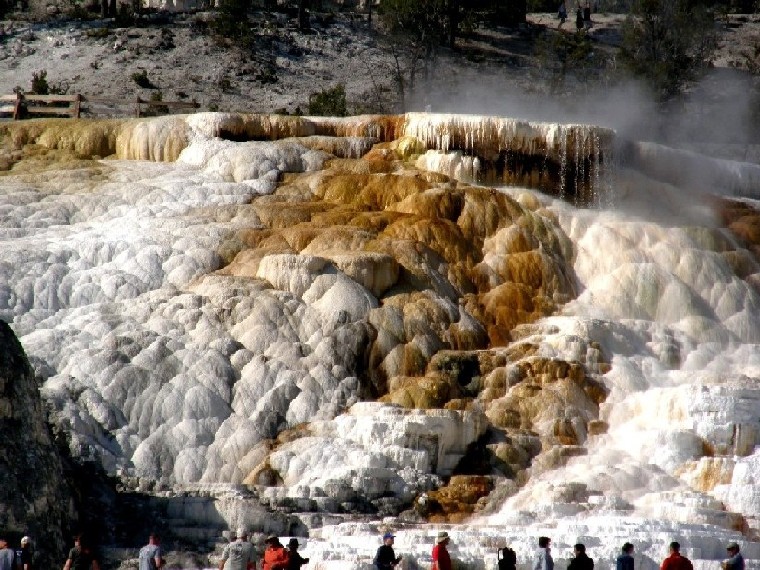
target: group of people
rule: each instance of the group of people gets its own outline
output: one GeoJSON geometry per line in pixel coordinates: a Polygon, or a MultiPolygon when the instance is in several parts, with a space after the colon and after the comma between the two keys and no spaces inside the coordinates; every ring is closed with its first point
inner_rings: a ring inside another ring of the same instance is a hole
{"type": "MultiPolygon", "coordinates": [[[[309,562],[309,558],[303,558],[298,551],[299,543],[296,538],[290,538],[286,549],[282,544],[277,536],[271,535],[265,540],[266,548],[263,554],[262,565],[263,570],[300,570],[301,567],[309,562]]],[[[253,545],[248,539],[248,534],[246,528],[238,528],[235,534],[235,540],[225,546],[219,566],[219,570],[254,570],[256,563],[256,555],[253,545]]]]}
{"type": "MultiPolygon", "coordinates": [[[[386,533],[383,537],[383,543],[378,549],[374,561],[375,570],[393,570],[402,560],[402,556],[396,556],[393,546],[395,537],[392,533],[386,533]]],[[[452,562],[447,547],[450,542],[450,538],[447,532],[442,531],[437,534],[435,546],[434,544],[432,551],[432,570],[452,570],[452,562]]]]}
{"type": "Polygon", "coordinates": [[[0,570],[31,570],[32,566],[31,538],[27,536],[23,536],[20,541],[20,548],[15,550],[11,548],[7,537],[0,536],[0,570]]]}
{"type": "MultiPolygon", "coordinates": [[[[681,546],[678,542],[674,541],[669,544],[669,554],[661,563],[660,570],[694,570],[691,561],[680,553],[681,546]]],[[[554,564],[551,554],[551,539],[547,537],[539,537],[539,547],[532,568],[536,570],[553,570],[554,564]]],[[[739,545],[734,541],[727,545],[728,558],[721,562],[721,570],[745,570],[744,558],[741,554],[739,545]]],[[[579,543],[574,545],[574,557],[568,565],[568,570],[594,570],[594,560],[587,556],[585,545],[579,543]]],[[[622,551],[616,560],[616,570],[634,570],[634,545],[627,541],[622,547],[622,551]]]]}
{"type": "MultiPolygon", "coordinates": [[[[583,6],[578,3],[576,10],[576,28],[579,32],[584,29],[588,30],[592,27],[591,12],[591,6],[587,0],[583,6]]],[[[568,15],[565,0],[562,0],[559,6],[557,16],[560,21],[558,28],[561,28],[567,19],[568,15]]]]}
{"type": "MultiPolygon", "coordinates": [[[[387,532],[383,537],[383,544],[378,549],[374,561],[375,570],[394,570],[403,557],[396,555],[393,547],[395,535],[387,532]]],[[[452,563],[447,547],[450,541],[449,535],[444,531],[438,533],[432,552],[432,563],[431,570],[452,570],[452,563]]],[[[532,570],[554,570],[554,562],[551,552],[551,538],[542,535],[538,540],[538,548],[532,563],[532,570]]],[[[675,541],[669,544],[669,554],[662,562],[659,570],[694,570],[691,561],[680,553],[680,544],[675,541]]],[[[587,555],[585,544],[579,543],[573,546],[574,556],[569,563],[567,570],[594,570],[594,560],[587,555]]],[[[727,545],[728,558],[721,562],[721,570],[745,570],[745,566],[739,545],[734,541],[727,545]]],[[[627,541],[622,547],[622,551],[616,560],[616,570],[634,570],[634,545],[627,541]]],[[[509,567],[514,570],[515,562],[513,557],[509,562],[509,567]]],[[[503,549],[513,553],[510,548],[503,549]]],[[[499,569],[503,568],[500,562],[499,569]]]]}
{"type": "MultiPolygon", "coordinates": [[[[269,536],[266,540],[266,548],[263,554],[262,570],[298,570],[310,561],[298,552],[299,544],[297,538],[291,538],[286,549],[277,536],[269,536]]],[[[245,528],[238,528],[232,540],[224,548],[218,570],[255,570],[257,556],[253,543],[248,540],[248,534],[245,528]]],[[[81,534],[74,537],[74,546],[69,552],[63,570],[100,570],[100,564],[94,551],[81,534]]],[[[166,565],[158,534],[152,533],[148,539],[148,543],[140,549],[138,559],[138,570],[161,570],[166,565]]],[[[20,569],[12,564],[7,567],[3,565],[2,551],[0,554],[0,570],[32,570],[30,565],[20,569]]],[[[0,538],[0,546],[4,543],[0,538]]]]}
{"type": "MultiPolygon", "coordinates": [[[[298,570],[310,561],[298,552],[299,541],[292,537],[285,548],[277,536],[271,535],[265,541],[266,546],[262,560],[262,570],[298,570]]],[[[256,553],[245,528],[238,528],[235,533],[234,539],[224,547],[218,570],[254,570],[256,566],[256,553]]],[[[22,537],[18,551],[10,548],[7,538],[0,536],[0,570],[32,570],[31,539],[27,536],[22,537]]],[[[94,551],[80,534],[74,537],[74,546],[69,552],[62,570],[101,570],[94,551]]],[[[165,564],[158,534],[150,534],[147,544],[139,550],[139,570],[160,570],[165,564]]],[[[401,562],[403,556],[397,556],[393,548],[395,535],[389,532],[383,536],[383,544],[378,548],[374,561],[375,570],[394,570],[401,562]]],[[[447,532],[441,531],[437,535],[431,554],[432,558],[431,570],[452,570],[452,562],[448,549],[451,540],[447,532]]],[[[680,553],[681,545],[675,541],[669,544],[669,554],[661,563],[660,570],[694,570],[691,561],[680,553]]],[[[554,563],[551,551],[551,538],[542,535],[538,540],[538,548],[532,563],[532,570],[554,570],[554,563]]],[[[579,543],[573,546],[574,556],[568,566],[568,570],[594,570],[594,560],[587,555],[585,544],[579,543]]],[[[727,544],[727,558],[720,563],[721,570],[745,570],[745,563],[737,542],[727,544]]],[[[626,541],[616,561],[616,570],[634,570],[634,545],[626,541]]],[[[515,567],[514,552],[506,548],[513,556],[509,563],[511,570],[515,567]]]]}

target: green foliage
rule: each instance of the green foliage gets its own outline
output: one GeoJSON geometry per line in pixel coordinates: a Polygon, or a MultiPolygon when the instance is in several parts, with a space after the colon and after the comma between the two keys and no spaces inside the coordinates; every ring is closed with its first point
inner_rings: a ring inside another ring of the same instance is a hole
{"type": "Polygon", "coordinates": [[[142,71],[132,73],[131,77],[134,82],[139,86],[143,88],[153,89],[155,86],[148,77],[147,70],[143,69],[142,71]]]}
{"type": "Polygon", "coordinates": [[[264,84],[272,84],[278,82],[277,70],[275,65],[271,61],[269,65],[264,65],[255,75],[256,80],[264,84]]]}
{"type": "Polygon", "coordinates": [[[31,93],[39,95],[45,95],[49,94],[49,85],[47,79],[47,74],[46,70],[42,70],[38,72],[34,72],[31,84],[31,93]]]}
{"type": "Polygon", "coordinates": [[[248,14],[251,7],[251,0],[220,0],[217,15],[212,25],[212,30],[218,39],[225,39],[233,40],[239,45],[248,46],[253,41],[253,34],[248,19],[248,14]]]}
{"type": "Polygon", "coordinates": [[[345,89],[341,83],[336,86],[310,95],[308,107],[308,114],[316,116],[347,116],[347,107],[345,89]]]}
{"type": "Polygon", "coordinates": [[[232,84],[231,80],[227,77],[223,77],[218,80],[217,84],[220,89],[224,92],[229,92],[232,88],[232,84]]]}
{"type": "Polygon", "coordinates": [[[76,1],[72,1],[66,11],[66,14],[69,19],[87,21],[93,20],[99,18],[98,7],[95,5],[86,4],[76,1]]]}
{"type": "Polygon", "coordinates": [[[31,93],[38,95],[57,95],[67,94],[69,86],[61,82],[57,83],[49,83],[47,79],[47,70],[42,70],[38,72],[34,72],[31,84],[31,93]]]}
{"type": "Polygon", "coordinates": [[[593,75],[605,67],[605,63],[595,51],[593,42],[585,31],[576,33],[552,33],[544,35],[536,42],[536,51],[541,65],[541,69],[546,72],[552,92],[562,91],[568,77],[573,77],[584,84],[593,79],[593,75]]]}
{"type": "Polygon", "coordinates": [[[750,14],[758,12],[760,9],[760,0],[726,0],[721,2],[723,11],[730,13],[745,14],[750,14]]]}
{"type": "Polygon", "coordinates": [[[104,39],[108,37],[111,33],[110,29],[106,27],[101,27],[99,28],[95,28],[87,29],[85,33],[88,38],[99,39],[104,39]]]}
{"type": "MultiPolygon", "coordinates": [[[[159,115],[168,114],[169,110],[168,106],[162,105],[151,105],[149,108],[149,112],[145,115],[151,115],[155,116],[159,115]]],[[[150,102],[154,103],[163,102],[163,96],[161,91],[153,91],[150,96],[150,102]]]]}
{"type": "Polygon", "coordinates": [[[709,60],[717,44],[713,13],[700,3],[688,0],[635,0],[631,14],[623,25],[623,36],[621,58],[626,67],[638,77],[643,78],[653,89],[661,100],[666,100],[679,94],[688,83],[696,79],[710,64],[709,60]]]}
{"type": "Polygon", "coordinates": [[[393,36],[405,36],[415,47],[424,46],[430,47],[442,44],[447,35],[448,23],[447,0],[381,0],[379,8],[379,16],[389,34],[393,36]]]}
{"type": "Polygon", "coordinates": [[[560,3],[559,0],[527,0],[527,11],[532,13],[539,12],[547,12],[552,13],[557,11],[560,3]]]}
{"type": "Polygon", "coordinates": [[[115,16],[115,25],[118,27],[129,27],[134,25],[136,20],[134,11],[131,5],[124,3],[120,3],[117,12],[115,16]]]}

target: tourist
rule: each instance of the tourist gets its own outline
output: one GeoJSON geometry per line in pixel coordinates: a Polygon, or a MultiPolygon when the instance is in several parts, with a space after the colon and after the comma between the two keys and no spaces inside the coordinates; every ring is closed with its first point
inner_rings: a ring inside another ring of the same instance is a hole
{"type": "Polygon", "coordinates": [[[591,7],[589,1],[587,0],[585,4],[584,3],[583,13],[584,27],[588,30],[592,27],[591,14],[591,7]]]}
{"type": "Polygon", "coordinates": [[[13,549],[9,548],[7,539],[4,537],[0,537],[0,570],[14,570],[14,562],[15,554],[13,549]]]}
{"type": "Polygon", "coordinates": [[[267,538],[265,542],[267,547],[264,553],[263,570],[287,570],[289,560],[289,556],[288,552],[282,544],[277,536],[272,535],[267,538]]]}
{"type": "Polygon", "coordinates": [[[432,570],[452,570],[452,565],[450,556],[448,552],[447,547],[450,541],[450,538],[447,532],[443,531],[438,533],[436,540],[436,544],[433,548],[432,553],[432,570]]]}
{"type": "Polygon", "coordinates": [[[693,570],[693,566],[690,560],[680,554],[680,544],[675,541],[670,543],[669,548],[669,556],[664,559],[659,570],[693,570]]]}
{"type": "Polygon", "coordinates": [[[497,550],[497,564],[498,570],[516,570],[516,552],[508,545],[497,550]]]}
{"type": "Polygon", "coordinates": [[[83,535],[76,535],[74,538],[74,547],[69,551],[67,559],[62,570],[100,570],[100,566],[93,550],[88,541],[83,535]]]}
{"type": "Polygon", "coordinates": [[[578,5],[576,11],[576,27],[577,31],[581,31],[584,27],[584,22],[583,13],[582,9],[580,5],[578,5]]]}
{"type": "Polygon", "coordinates": [[[401,556],[396,557],[393,547],[395,537],[396,536],[389,532],[383,536],[383,544],[378,549],[374,561],[375,570],[389,570],[398,565],[401,560],[401,556]]]}
{"type": "Polygon", "coordinates": [[[745,563],[738,544],[737,542],[732,542],[727,545],[727,551],[729,558],[725,560],[721,563],[721,568],[724,570],[745,570],[745,563]]]}
{"type": "Polygon", "coordinates": [[[142,547],[139,552],[139,570],[159,570],[162,566],[162,551],[159,542],[159,535],[151,533],[148,540],[148,544],[142,547]]]}
{"type": "Polygon", "coordinates": [[[574,557],[570,562],[566,570],[593,570],[594,566],[593,560],[586,553],[586,548],[584,544],[580,543],[574,545],[574,557]]]}
{"type": "Polygon", "coordinates": [[[622,553],[618,557],[616,561],[616,570],[634,570],[634,560],[633,556],[634,548],[633,544],[626,542],[622,548],[622,553]]]}
{"type": "Polygon", "coordinates": [[[567,10],[565,0],[562,0],[559,6],[558,11],[558,17],[560,21],[558,28],[561,28],[567,19],[567,10]]]}
{"type": "Polygon", "coordinates": [[[255,556],[253,546],[247,539],[247,530],[241,527],[236,530],[234,540],[224,547],[221,560],[219,566],[219,570],[253,570],[255,567],[255,556]]]}
{"type": "Polygon", "coordinates": [[[32,570],[32,555],[31,540],[29,536],[23,536],[20,542],[20,550],[16,552],[17,565],[20,570],[32,570]]]}
{"type": "Polygon", "coordinates": [[[533,565],[533,570],[553,570],[554,564],[551,554],[551,547],[550,549],[551,540],[549,537],[541,536],[538,541],[539,545],[533,565]]]}
{"type": "Polygon", "coordinates": [[[300,570],[301,567],[309,562],[309,558],[303,558],[298,551],[299,543],[296,538],[290,538],[288,545],[288,553],[289,557],[288,570],[300,570]]]}

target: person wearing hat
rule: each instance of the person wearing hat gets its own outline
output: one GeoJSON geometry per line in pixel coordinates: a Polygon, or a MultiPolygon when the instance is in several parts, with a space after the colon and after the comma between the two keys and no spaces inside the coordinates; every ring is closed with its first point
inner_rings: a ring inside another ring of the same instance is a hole
{"type": "Polygon", "coordinates": [[[20,550],[18,550],[16,554],[17,560],[17,565],[23,570],[32,570],[32,557],[31,540],[29,536],[23,536],[20,542],[20,550]]]}
{"type": "Polygon", "coordinates": [[[437,534],[436,543],[432,551],[432,558],[433,562],[432,567],[433,570],[452,570],[452,565],[450,556],[448,552],[447,547],[450,541],[450,538],[447,532],[442,531],[437,534]]]}
{"type": "Polygon", "coordinates": [[[745,562],[741,553],[739,545],[735,542],[732,542],[727,545],[727,551],[729,558],[720,563],[723,570],[745,570],[745,562]]]}
{"type": "Polygon", "coordinates": [[[289,560],[287,570],[300,570],[301,567],[309,562],[309,558],[303,558],[298,551],[299,543],[296,537],[292,537],[288,543],[288,552],[289,560]]]}
{"type": "Polygon", "coordinates": [[[235,540],[225,546],[219,566],[219,570],[253,570],[255,567],[255,556],[253,546],[247,539],[247,533],[246,529],[241,527],[236,530],[235,535],[235,540]]]}
{"type": "Polygon", "coordinates": [[[264,553],[263,570],[287,570],[289,562],[289,553],[281,543],[278,537],[271,534],[265,541],[267,547],[264,553]]]}
{"type": "Polygon", "coordinates": [[[680,544],[674,541],[670,543],[669,550],[669,556],[662,561],[661,570],[693,570],[693,566],[690,560],[680,554],[680,544]]]}
{"type": "Polygon", "coordinates": [[[396,557],[393,547],[395,537],[396,536],[389,532],[383,536],[383,544],[378,549],[374,561],[375,570],[390,570],[396,567],[401,560],[401,556],[396,557]]]}

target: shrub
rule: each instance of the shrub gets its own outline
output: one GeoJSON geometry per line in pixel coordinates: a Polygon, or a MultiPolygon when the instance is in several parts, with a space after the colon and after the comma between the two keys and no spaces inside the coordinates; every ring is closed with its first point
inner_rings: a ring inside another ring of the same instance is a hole
{"type": "Polygon", "coordinates": [[[69,86],[62,82],[50,84],[47,79],[47,73],[45,69],[38,72],[34,72],[31,84],[31,93],[38,95],[61,94],[67,94],[69,86]]]}
{"type": "Polygon", "coordinates": [[[88,38],[97,39],[104,39],[108,37],[111,33],[110,29],[106,27],[102,27],[100,28],[95,28],[86,30],[86,34],[88,38]]]}
{"type": "Polygon", "coordinates": [[[155,86],[148,77],[147,70],[144,69],[138,72],[134,72],[131,77],[139,87],[151,89],[156,87],[155,86]]]}
{"type": "Polygon", "coordinates": [[[220,40],[234,40],[237,45],[244,47],[252,45],[254,38],[248,20],[248,15],[251,5],[251,0],[219,0],[219,6],[217,15],[212,24],[212,29],[216,37],[220,40]]]}
{"type": "Polygon", "coordinates": [[[629,70],[649,83],[661,100],[667,100],[681,93],[686,85],[700,76],[710,65],[710,59],[717,44],[713,12],[700,3],[687,0],[674,0],[666,2],[661,0],[636,0],[622,28],[621,59],[629,70]]]}
{"type": "Polygon", "coordinates": [[[344,116],[348,115],[345,90],[344,85],[340,84],[335,87],[311,94],[309,98],[308,111],[308,115],[325,116],[344,116]]]}

